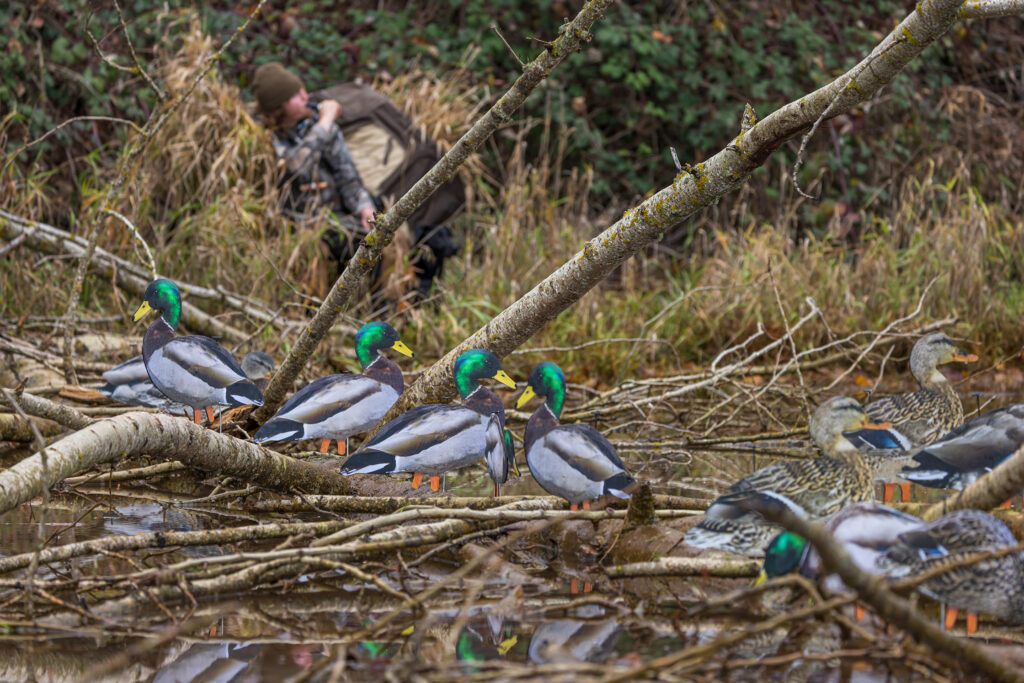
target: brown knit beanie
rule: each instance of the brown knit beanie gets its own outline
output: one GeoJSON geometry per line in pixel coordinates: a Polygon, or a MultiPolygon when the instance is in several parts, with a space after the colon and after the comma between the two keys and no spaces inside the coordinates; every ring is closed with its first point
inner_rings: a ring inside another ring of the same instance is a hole
{"type": "Polygon", "coordinates": [[[274,62],[262,65],[256,71],[251,89],[256,99],[260,112],[265,115],[272,114],[303,87],[302,81],[279,63],[274,62]]]}

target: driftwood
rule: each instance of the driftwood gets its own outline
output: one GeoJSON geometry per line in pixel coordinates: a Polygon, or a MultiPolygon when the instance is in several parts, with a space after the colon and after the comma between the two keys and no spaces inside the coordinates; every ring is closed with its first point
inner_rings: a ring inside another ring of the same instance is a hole
{"type": "Polygon", "coordinates": [[[295,460],[248,442],[197,426],[185,418],[151,413],[133,412],[97,422],[49,446],[45,465],[41,453],[29,457],[0,474],[0,514],[33,498],[63,479],[101,463],[113,461],[125,456],[143,453],[180,461],[196,469],[235,476],[252,483],[277,491],[346,494],[354,493],[354,487],[335,470],[295,460]]]}

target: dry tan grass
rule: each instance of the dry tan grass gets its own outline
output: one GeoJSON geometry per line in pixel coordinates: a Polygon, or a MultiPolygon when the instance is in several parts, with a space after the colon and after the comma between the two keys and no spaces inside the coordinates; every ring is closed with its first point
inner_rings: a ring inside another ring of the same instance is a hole
{"type": "MultiPolygon", "coordinates": [[[[950,148],[946,154],[907,170],[887,202],[877,201],[865,210],[859,241],[852,241],[848,217],[827,186],[816,209],[827,217],[825,233],[809,234],[802,216],[808,202],[793,191],[787,164],[773,160],[762,177],[633,260],[531,340],[530,347],[569,347],[596,340],[644,338],[644,342],[620,341],[554,354],[575,380],[657,374],[702,361],[762,325],[774,334],[785,327],[772,287],[774,281],[788,321],[799,315],[805,296],[816,299],[834,333],[879,328],[914,308],[927,284],[937,278],[921,320],[960,314],[966,322],[958,331],[983,343],[977,352],[1014,350],[1021,345],[1016,323],[1024,312],[1024,229],[1007,202],[980,199],[973,150],[950,148]]],[[[273,153],[266,133],[248,116],[241,93],[212,72],[158,137],[133,173],[122,211],[153,236],[160,272],[201,285],[220,286],[264,300],[294,321],[303,320],[302,301],[277,274],[306,294],[323,295],[333,278],[315,230],[289,230],[277,209],[273,153]]],[[[492,138],[490,151],[473,156],[462,171],[474,198],[455,227],[466,239],[465,249],[448,264],[436,303],[410,312],[401,325],[403,336],[425,361],[438,357],[570,258],[587,240],[617,218],[596,216],[591,203],[592,171],[563,168],[565,144],[572,134],[541,118],[545,133],[539,143],[528,144],[527,130],[537,121],[518,121],[492,138]]],[[[442,79],[413,73],[378,86],[446,149],[480,114],[477,96],[455,72],[442,79]]],[[[2,266],[5,287],[14,294],[3,302],[2,315],[61,313],[68,280],[66,264],[50,260],[41,266],[24,249],[2,266]]],[[[196,29],[160,71],[172,96],[191,83],[213,45],[196,29]]],[[[45,199],[45,177],[20,178],[13,169],[0,182],[4,188],[17,187],[15,208],[31,216],[45,199]]],[[[93,279],[87,293],[86,310],[107,314],[131,308],[132,300],[93,279]]],[[[100,244],[127,258],[137,258],[135,241],[114,223],[100,244]]],[[[102,192],[103,171],[82,181],[82,216],[102,192]]],[[[824,325],[807,326],[800,343],[820,342],[829,334],[824,325]]],[[[255,343],[276,352],[285,339],[269,333],[255,343]]],[[[539,354],[511,358],[511,367],[526,371],[539,354]]],[[[333,340],[321,358],[347,350],[350,340],[333,340]]],[[[373,314],[363,306],[352,311],[358,318],[373,314]]]]}

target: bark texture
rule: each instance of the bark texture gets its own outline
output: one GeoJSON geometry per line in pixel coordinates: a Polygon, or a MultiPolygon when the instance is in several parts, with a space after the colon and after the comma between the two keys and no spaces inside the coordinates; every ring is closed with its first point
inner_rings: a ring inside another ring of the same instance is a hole
{"type": "Polygon", "coordinates": [[[54,443],[46,449],[46,461],[37,453],[0,473],[0,514],[32,499],[66,477],[96,465],[126,456],[145,453],[170,460],[178,460],[191,467],[205,471],[231,475],[257,485],[278,491],[346,495],[354,493],[353,486],[334,469],[299,461],[227,435],[197,426],[184,418],[155,413],[132,412],[98,422],[54,443]]]}

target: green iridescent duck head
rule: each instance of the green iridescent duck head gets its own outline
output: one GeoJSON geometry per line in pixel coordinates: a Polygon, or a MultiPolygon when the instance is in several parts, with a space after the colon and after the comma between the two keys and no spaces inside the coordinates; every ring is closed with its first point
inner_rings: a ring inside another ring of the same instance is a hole
{"type": "Polygon", "coordinates": [[[530,375],[526,389],[516,402],[516,408],[520,409],[536,396],[544,397],[546,404],[556,418],[560,416],[564,406],[566,382],[564,374],[560,367],[554,363],[544,361],[535,366],[530,375]]]}
{"type": "Polygon", "coordinates": [[[414,354],[409,347],[400,340],[398,334],[392,326],[384,322],[371,322],[360,328],[355,337],[355,350],[361,366],[364,370],[377,359],[381,350],[390,348],[408,357],[414,357],[414,354]]]}
{"type": "Polygon", "coordinates": [[[838,396],[830,399],[817,408],[810,420],[810,435],[817,446],[827,455],[842,451],[856,452],[856,447],[843,434],[865,429],[890,429],[892,425],[888,423],[873,423],[859,403],[851,397],[838,396]]]}
{"type": "Polygon", "coordinates": [[[911,352],[910,363],[911,374],[923,385],[927,386],[936,382],[946,382],[944,376],[937,370],[937,366],[952,362],[961,362],[968,363],[977,361],[979,357],[974,354],[964,354],[945,333],[937,332],[920,338],[915,344],[911,352]]]}
{"type": "Polygon", "coordinates": [[[774,578],[788,574],[799,568],[810,546],[806,539],[790,531],[783,531],[774,537],[766,549],[764,562],[762,570],[756,582],[757,586],[770,578],[774,578]]]}
{"type": "Polygon", "coordinates": [[[480,380],[488,378],[494,379],[510,388],[515,389],[515,382],[502,370],[499,359],[492,352],[482,349],[471,349],[461,354],[456,361],[453,372],[456,387],[462,399],[468,398],[480,385],[480,380]]]}
{"type": "Polygon", "coordinates": [[[153,310],[160,311],[163,319],[172,330],[177,328],[181,311],[181,296],[178,287],[169,280],[160,278],[150,283],[144,293],[144,300],[132,318],[136,323],[153,310]]]}

